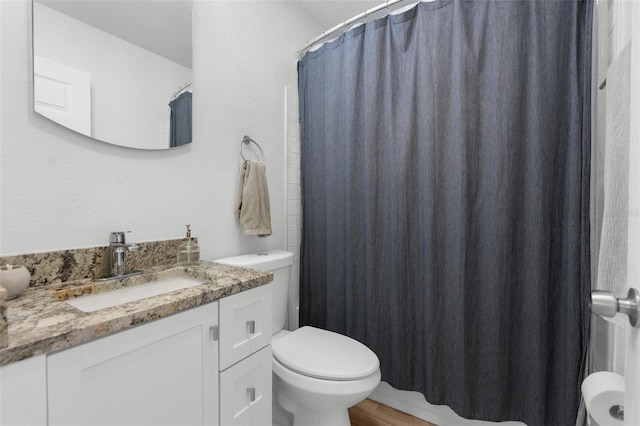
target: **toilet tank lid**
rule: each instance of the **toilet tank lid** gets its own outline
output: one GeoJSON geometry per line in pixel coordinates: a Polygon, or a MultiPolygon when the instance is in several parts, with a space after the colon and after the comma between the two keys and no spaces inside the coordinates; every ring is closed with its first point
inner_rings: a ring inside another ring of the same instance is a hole
{"type": "Polygon", "coordinates": [[[235,266],[259,270],[262,271],[271,271],[292,265],[293,259],[293,253],[282,250],[268,250],[268,251],[219,259],[213,262],[235,266]]]}

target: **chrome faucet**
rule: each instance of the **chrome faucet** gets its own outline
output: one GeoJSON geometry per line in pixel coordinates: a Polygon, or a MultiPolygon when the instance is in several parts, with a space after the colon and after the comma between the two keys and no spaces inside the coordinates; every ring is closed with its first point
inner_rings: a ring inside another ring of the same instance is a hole
{"type": "Polygon", "coordinates": [[[141,271],[137,271],[127,272],[127,251],[136,251],[139,247],[136,243],[127,244],[126,241],[125,232],[121,231],[118,232],[111,232],[109,240],[109,246],[108,251],[110,270],[111,276],[106,278],[113,278],[126,276],[141,273],[141,271]]]}

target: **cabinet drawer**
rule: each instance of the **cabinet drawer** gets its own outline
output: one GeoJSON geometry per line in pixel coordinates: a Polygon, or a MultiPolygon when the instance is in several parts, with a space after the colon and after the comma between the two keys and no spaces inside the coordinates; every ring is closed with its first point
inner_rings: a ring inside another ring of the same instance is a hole
{"type": "Polygon", "coordinates": [[[272,351],[269,345],[253,355],[236,364],[220,374],[220,425],[271,425],[272,386],[272,371],[271,367],[272,357],[272,351]]]}
{"type": "Polygon", "coordinates": [[[219,347],[220,355],[219,359],[220,363],[219,368],[222,371],[239,361],[269,344],[271,340],[271,314],[272,304],[271,283],[224,298],[219,301],[220,307],[220,336],[219,347]]]}
{"type": "Polygon", "coordinates": [[[266,407],[260,412],[253,416],[252,415],[251,426],[273,426],[272,413],[272,405],[268,405],[270,406],[266,407]]]}

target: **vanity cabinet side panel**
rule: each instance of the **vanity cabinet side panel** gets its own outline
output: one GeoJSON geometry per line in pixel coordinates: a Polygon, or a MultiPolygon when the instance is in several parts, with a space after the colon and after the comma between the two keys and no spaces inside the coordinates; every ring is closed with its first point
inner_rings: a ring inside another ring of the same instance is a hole
{"type": "Polygon", "coordinates": [[[46,360],[46,355],[40,355],[0,367],[0,425],[6,426],[47,425],[46,360]]]}
{"type": "Polygon", "coordinates": [[[50,355],[47,359],[49,425],[183,425],[217,425],[218,407],[217,343],[211,338],[210,327],[217,325],[218,317],[218,303],[210,304],[192,309],[50,355]]]}

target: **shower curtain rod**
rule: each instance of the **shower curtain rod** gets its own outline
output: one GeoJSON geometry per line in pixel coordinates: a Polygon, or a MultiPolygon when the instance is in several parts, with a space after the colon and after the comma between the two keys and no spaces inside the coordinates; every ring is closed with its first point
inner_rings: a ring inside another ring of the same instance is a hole
{"type": "Polygon", "coordinates": [[[318,42],[324,39],[326,41],[328,36],[341,29],[346,29],[350,25],[364,18],[366,23],[367,16],[371,15],[383,9],[387,8],[387,14],[390,14],[389,7],[402,2],[412,3],[411,2],[419,3],[423,0],[387,0],[386,2],[363,12],[337,25],[321,34],[307,43],[298,53],[299,59],[300,59],[318,42]]]}
{"type": "Polygon", "coordinates": [[[188,82],[190,83],[186,83],[173,93],[172,98],[175,99],[176,99],[179,94],[181,94],[181,92],[192,85],[192,82],[188,82]]]}

